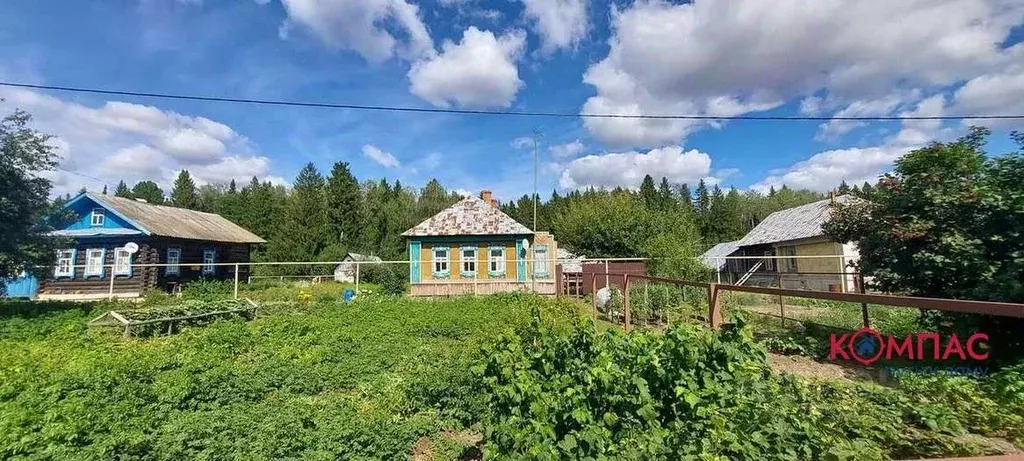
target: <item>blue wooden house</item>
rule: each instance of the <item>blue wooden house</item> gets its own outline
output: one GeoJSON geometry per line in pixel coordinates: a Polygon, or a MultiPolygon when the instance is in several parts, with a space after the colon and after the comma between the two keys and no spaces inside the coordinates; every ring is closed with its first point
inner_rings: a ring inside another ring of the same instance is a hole
{"type": "MultiPolygon", "coordinates": [[[[232,279],[235,275],[233,266],[224,266],[217,263],[249,263],[251,247],[266,241],[219,215],[180,208],[150,204],[140,200],[87,193],[75,197],[64,206],[75,216],[73,222],[64,228],[50,233],[68,243],[57,251],[54,268],[50,277],[40,282],[38,299],[88,299],[108,296],[112,290],[116,297],[135,297],[150,289],[171,290],[177,285],[196,279],[232,279]]],[[[248,266],[239,266],[239,277],[248,277],[248,266]]]]}

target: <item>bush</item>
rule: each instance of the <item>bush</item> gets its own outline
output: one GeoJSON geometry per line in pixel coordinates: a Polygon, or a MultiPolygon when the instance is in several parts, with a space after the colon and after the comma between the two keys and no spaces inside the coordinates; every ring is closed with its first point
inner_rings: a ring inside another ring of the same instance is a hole
{"type": "Polygon", "coordinates": [[[390,294],[404,294],[406,290],[407,277],[400,274],[399,271],[390,265],[384,264],[363,264],[360,268],[360,281],[379,285],[384,292],[390,294]]]}
{"type": "Polygon", "coordinates": [[[813,382],[770,374],[763,351],[740,320],[717,334],[693,325],[679,324],[663,334],[645,331],[624,335],[613,329],[599,335],[589,323],[564,331],[539,324],[519,334],[507,334],[483,351],[484,360],[473,369],[490,410],[484,421],[488,432],[485,454],[492,459],[860,459],[977,454],[981,450],[958,437],[973,424],[957,419],[955,408],[922,395],[871,385],[813,382]]]}
{"type": "Polygon", "coordinates": [[[181,294],[181,298],[187,300],[213,301],[232,298],[234,291],[234,285],[233,281],[225,280],[201,280],[187,283],[182,287],[181,294]]]}

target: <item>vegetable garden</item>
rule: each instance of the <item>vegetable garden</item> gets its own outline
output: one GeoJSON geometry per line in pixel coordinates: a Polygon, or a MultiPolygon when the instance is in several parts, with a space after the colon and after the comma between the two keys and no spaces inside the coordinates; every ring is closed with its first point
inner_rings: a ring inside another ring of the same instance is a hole
{"type": "MultiPolygon", "coordinates": [[[[109,310],[154,310],[171,302],[208,310],[219,310],[223,287],[209,285],[187,288],[180,300],[154,294],[139,306],[116,303],[0,303],[0,459],[472,459],[484,456],[499,459],[886,459],[1013,452],[1024,444],[1024,365],[1010,366],[986,378],[940,376],[910,377],[886,387],[871,383],[812,380],[771,372],[764,349],[742,317],[717,334],[683,321],[665,329],[639,329],[627,335],[613,329],[598,333],[583,303],[515,295],[425,301],[364,292],[354,303],[341,302],[342,284],[309,287],[259,285],[239,294],[260,302],[259,316],[251,320],[219,317],[201,325],[184,324],[173,333],[124,338],[120,332],[86,327],[88,321],[109,310]]],[[[651,312],[678,301],[673,293],[651,293],[651,312]]]]}

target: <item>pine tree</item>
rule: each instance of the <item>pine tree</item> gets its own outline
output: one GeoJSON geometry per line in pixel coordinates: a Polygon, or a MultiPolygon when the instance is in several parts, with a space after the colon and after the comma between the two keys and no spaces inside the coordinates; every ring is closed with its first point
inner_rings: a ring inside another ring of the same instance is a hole
{"type": "Polygon", "coordinates": [[[344,252],[360,249],[363,227],[363,203],[359,183],[351,172],[347,162],[336,162],[333,166],[326,185],[326,195],[327,213],[331,239],[332,243],[337,243],[344,252]]]}
{"type": "Polygon", "coordinates": [[[431,179],[421,191],[415,206],[414,221],[419,222],[432,216],[448,207],[454,203],[446,190],[437,179],[431,179]]]}
{"type": "Polygon", "coordinates": [[[647,174],[643,179],[639,191],[639,195],[644,205],[649,209],[657,209],[659,201],[653,178],[651,175],[647,174]]]}
{"type": "Polygon", "coordinates": [[[659,185],[658,192],[658,208],[663,211],[672,210],[674,207],[675,200],[672,194],[671,187],[667,178],[663,176],[659,185]]]}
{"type": "Polygon", "coordinates": [[[106,184],[104,184],[101,194],[105,196],[108,192],[106,184]]]}
{"type": "Polygon", "coordinates": [[[850,187],[846,182],[845,180],[842,180],[836,191],[838,195],[850,194],[850,187]]]}
{"type": "Polygon", "coordinates": [[[133,198],[132,192],[127,186],[124,180],[121,180],[116,187],[114,195],[118,197],[133,198]]]}
{"type": "Polygon", "coordinates": [[[148,181],[141,181],[135,184],[131,191],[131,195],[135,198],[146,200],[148,203],[157,204],[163,204],[165,200],[163,191],[155,182],[146,180],[148,181]]]}
{"type": "Polygon", "coordinates": [[[679,188],[678,192],[679,196],[678,200],[684,213],[688,213],[692,214],[694,211],[693,195],[688,185],[684,183],[679,188]]]}
{"type": "Polygon", "coordinates": [[[191,209],[196,209],[198,205],[198,193],[195,184],[188,171],[183,169],[179,174],[174,182],[170,198],[171,204],[177,207],[191,209]]]}

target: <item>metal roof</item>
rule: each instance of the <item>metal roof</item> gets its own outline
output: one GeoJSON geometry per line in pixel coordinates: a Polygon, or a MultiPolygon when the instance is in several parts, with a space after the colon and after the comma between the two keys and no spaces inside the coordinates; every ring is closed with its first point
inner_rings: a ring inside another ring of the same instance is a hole
{"type": "Polygon", "coordinates": [[[267,243],[263,239],[235,224],[220,215],[181,208],[152,204],[127,198],[86,193],[87,197],[121,215],[133,224],[137,224],[143,232],[151,235],[176,238],[233,243],[267,243]]]}
{"type": "Polygon", "coordinates": [[[110,228],[87,228],[89,229],[58,230],[49,232],[47,235],[63,237],[82,237],[105,236],[117,236],[140,235],[145,234],[141,231],[132,229],[110,228]]]}
{"type": "Polygon", "coordinates": [[[497,208],[476,197],[467,197],[403,233],[402,236],[445,236],[468,235],[532,235],[533,232],[504,213],[497,208]]]}
{"type": "Polygon", "coordinates": [[[714,269],[720,269],[726,264],[727,260],[723,259],[714,259],[717,257],[727,257],[736,251],[739,247],[739,240],[735,241],[718,243],[699,257],[707,267],[714,269]]]}
{"type": "Polygon", "coordinates": [[[378,262],[382,261],[380,257],[371,255],[366,255],[355,253],[349,252],[346,256],[343,261],[371,262],[378,262]]]}
{"type": "Polygon", "coordinates": [[[760,223],[738,242],[738,247],[775,243],[824,236],[822,225],[829,219],[831,201],[846,203],[856,199],[845,194],[832,199],[827,199],[792,208],[781,210],[771,214],[760,223]]]}

